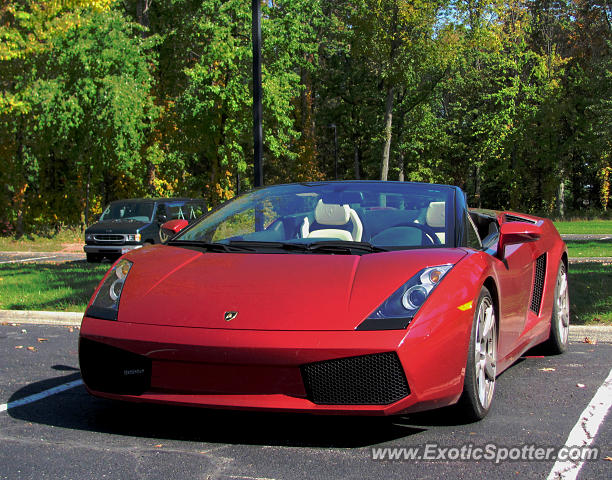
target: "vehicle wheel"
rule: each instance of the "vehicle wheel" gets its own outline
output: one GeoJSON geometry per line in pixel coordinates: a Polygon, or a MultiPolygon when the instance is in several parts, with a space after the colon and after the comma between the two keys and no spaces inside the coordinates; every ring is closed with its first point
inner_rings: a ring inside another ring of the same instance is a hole
{"type": "Polygon", "coordinates": [[[458,404],[459,409],[467,420],[474,421],[484,418],[488,412],[492,403],[495,384],[497,356],[497,331],[494,306],[492,298],[487,288],[483,287],[480,293],[475,311],[468,352],[463,392],[458,404]]]}
{"type": "Polygon", "coordinates": [[[93,263],[97,263],[101,262],[102,258],[99,254],[91,253],[86,253],[86,258],[87,262],[93,263]]]}
{"type": "Polygon", "coordinates": [[[160,243],[164,244],[168,241],[169,237],[169,234],[166,233],[163,228],[160,227],[159,232],[160,243]]]}
{"type": "Polygon", "coordinates": [[[569,329],[570,314],[569,305],[569,296],[567,274],[567,270],[562,260],[559,269],[554,292],[553,309],[551,319],[550,336],[544,345],[548,353],[553,354],[561,354],[567,350],[569,329]]]}

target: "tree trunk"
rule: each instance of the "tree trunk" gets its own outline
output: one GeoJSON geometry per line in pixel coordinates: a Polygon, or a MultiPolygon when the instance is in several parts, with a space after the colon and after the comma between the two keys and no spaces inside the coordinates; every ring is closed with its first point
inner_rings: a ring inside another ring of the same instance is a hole
{"type": "Polygon", "coordinates": [[[359,147],[356,143],[354,149],[354,176],[356,180],[360,180],[360,164],[361,152],[359,147]]]}
{"type": "Polygon", "coordinates": [[[405,181],[404,169],[404,165],[405,155],[403,151],[400,151],[399,158],[399,176],[398,180],[402,182],[405,181]]]}
{"type": "Polygon", "coordinates": [[[388,86],[385,108],[385,144],[383,152],[381,174],[381,180],[385,181],[388,179],[389,161],[391,144],[392,134],[392,123],[394,92],[394,86],[388,86]]]}
{"type": "MultiPolygon", "coordinates": [[[[138,0],[136,5],[137,13],[137,20],[140,25],[144,27],[148,30],[150,25],[149,18],[149,10],[151,3],[152,5],[153,0],[138,0]]],[[[142,33],[143,38],[148,36],[148,32],[146,31],[142,33]]]]}
{"type": "Polygon", "coordinates": [[[560,177],[559,181],[557,197],[557,209],[559,217],[563,218],[565,214],[565,171],[562,165],[559,172],[560,177]]]}
{"type": "Polygon", "coordinates": [[[474,198],[477,208],[482,208],[481,195],[481,167],[478,163],[475,168],[474,191],[474,198]]]}

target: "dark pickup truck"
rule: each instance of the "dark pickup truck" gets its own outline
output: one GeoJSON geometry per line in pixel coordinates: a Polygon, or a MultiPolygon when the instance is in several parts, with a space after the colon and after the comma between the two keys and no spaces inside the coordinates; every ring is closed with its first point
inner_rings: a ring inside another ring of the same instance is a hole
{"type": "Polygon", "coordinates": [[[191,223],[206,212],[206,204],[202,199],[181,198],[147,198],[143,199],[134,199],[118,200],[110,203],[105,209],[97,222],[85,230],[85,250],[88,262],[98,262],[105,258],[112,260],[133,249],[140,248],[148,244],[164,243],[168,240],[167,233],[161,230],[161,225],[168,220],[183,219],[191,223]]]}

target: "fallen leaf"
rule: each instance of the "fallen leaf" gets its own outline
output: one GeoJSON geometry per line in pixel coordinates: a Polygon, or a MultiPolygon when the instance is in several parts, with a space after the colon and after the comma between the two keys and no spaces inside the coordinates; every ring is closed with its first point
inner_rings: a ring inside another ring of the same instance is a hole
{"type": "Polygon", "coordinates": [[[608,456],[603,459],[603,460],[608,461],[612,461],[612,457],[608,456]]]}
{"type": "Polygon", "coordinates": [[[2,322],[1,325],[8,325],[8,322],[2,322]]]}
{"type": "Polygon", "coordinates": [[[21,333],[25,333],[23,334],[27,333],[27,330],[25,329],[23,329],[22,328],[21,333]]]}
{"type": "Polygon", "coordinates": [[[585,384],[579,383],[577,383],[576,386],[580,388],[585,388],[585,384]]]}
{"type": "Polygon", "coordinates": [[[163,444],[158,444],[153,446],[156,448],[160,448],[163,447],[163,444]]]}
{"type": "Polygon", "coordinates": [[[15,346],[15,349],[23,349],[23,346],[21,345],[17,345],[19,346],[15,346]]]}
{"type": "Polygon", "coordinates": [[[46,338],[39,338],[36,340],[40,343],[42,343],[48,341],[48,339],[46,338]]]}
{"type": "Polygon", "coordinates": [[[601,318],[597,317],[594,317],[592,320],[596,322],[600,322],[602,321],[601,318]]]}
{"type": "Polygon", "coordinates": [[[72,333],[74,332],[74,328],[72,327],[68,327],[69,332],[72,333]]]}
{"type": "Polygon", "coordinates": [[[597,343],[596,340],[590,339],[589,337],[585,337],[583,341],[583,343],[591,344],[595,344],[597,343]]]}
{"type": "Polygon", "coordinates": [[[28,350],[34,352],[38,351],[37,350],[36,347],[32,346],[28,346],[27,349],[28,350]]]}
{"type": "Polygon", "coordinates": [[[539,369],[541,371],[548,372],[552,371],[556,371],[556,369],[555,368],[548,367],[539,369]]]}

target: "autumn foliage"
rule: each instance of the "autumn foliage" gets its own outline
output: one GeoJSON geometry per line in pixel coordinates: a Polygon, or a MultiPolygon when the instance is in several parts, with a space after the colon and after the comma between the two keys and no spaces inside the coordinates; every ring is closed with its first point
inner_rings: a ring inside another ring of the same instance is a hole
{"type": "MultiPolygon", "coordinates": [[[[264,174],[266,183],[332,179],[337,156],[340,178],[407,180],[457,184],[466,190],[473,205],[561,215],[586,209],[601,211],[608,208],[612,165],[612,9],[606,0],[276,0],[263,3],[264,174]]],[[[251,187],[253,173],[251,93],[251,4],[243,0],[1,0],[0,11],[0,221],[5,235],[89,223],[108,201],[121,197],[185,195],[203,197],[213,206],[251,187]]]]}

